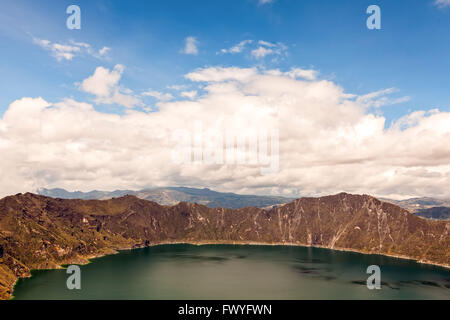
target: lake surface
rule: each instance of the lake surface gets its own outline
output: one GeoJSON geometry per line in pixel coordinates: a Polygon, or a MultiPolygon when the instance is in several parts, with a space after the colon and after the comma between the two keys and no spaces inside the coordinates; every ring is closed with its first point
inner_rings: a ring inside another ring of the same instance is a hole
{"type": "Polygon", "coordinates": [[[163,245],[121,252],[117,254],[94,259],[90,264],[81,266],[81,290],[68,290],[66,286],[67,275],[65,270],[32,271],[32,278],[19,280],[14,291],[15,299],[274,299],[443,299],[450,300],[450,270],[442,268],[419,264],[412,261],[374,255],[367,255],[316,248],[283,246],[255,246],[211,245],[197,246],[182,244],[163,245]],[[366,270],[369,265],[380,265],[382,288],[378,290],[369,290],[366,285],[367,277],[366,270]]]}

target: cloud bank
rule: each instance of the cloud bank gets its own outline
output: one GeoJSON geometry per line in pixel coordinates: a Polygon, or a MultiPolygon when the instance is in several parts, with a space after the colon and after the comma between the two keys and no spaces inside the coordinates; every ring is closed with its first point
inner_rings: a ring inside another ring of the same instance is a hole
{"type": "MultiPolygon", "coordinates": [[[[91,104],[67,99],[52,104],[43,98],[22,98],[12,102],[0,121],[0,151],[2,155],[0,195],[35,190],[39,187],[61,187],[74,190],[133,188],[174,185],[207,186],[220,190],[262,194],[321,195],[343,191],[399,198],[422,196],[450,197],[450,113],[437,110],[412,112],[386,128],[386,120],[374,107],[397,102],[392,88],[361,96],[350,94],[332,81],[320,79],[316,70],[294,69],[286,71],[231,67],[210,67],[192,71],[185,77],[200,88],[198,92],[184,93],[182,100],[160,101],[156,112],[147,113],[131,107],[137,103],[117,99],[116,103],[128,107],[123,115],[100,113],[91,104]],[[174,131],[180,128],[192,130],[199,121],[205,131],[211,128],[226,129],[242,136],[251,131],[276,125],[279,130],[279,172],[261,176],[259,166],[248,164],[175,164],[172,160],[172,151],[177,142],[173,138],[174,131]]],[[[121,65],[111,70],[99,67],[94,74],[81,82],[80,89],[93,94],[100,102],[112,103],[120,92],[118,85],[123,69],[121,65]]]]}
{"type": "Polygon", "coordinates": [[[112,70],[102,67],[97,67],[93,75],[83,80],[79,86],[79,90],[86,92],[95,96],[95,102],[98,104],[115,104],[129,108],[137,106],[142,106],[142,102],[137,97],[133,95],[131,90],[120,86],[119,82],[124,71],[124,65],[117,64],[112,70]]]}

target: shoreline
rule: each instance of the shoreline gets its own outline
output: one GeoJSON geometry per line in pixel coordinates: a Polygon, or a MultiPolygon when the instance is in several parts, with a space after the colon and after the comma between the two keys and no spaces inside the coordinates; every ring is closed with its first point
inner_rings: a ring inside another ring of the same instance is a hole
{"type": "Polygon", "coordinates": [[[121,248],[114,248],[111,253],[103,253],[96,255],[94,255],[84,258],[87,262],[83,263],[65,263],[60,265],[56,268],[48,269],[30,269],[30,276],[28,277],[17,278],[12,288],[11,298],[6,300],[14,300],[14,291],[20,279],[32,278],[32,271],[46,271],[66,269],[65,265],[77,264],[80,265],[86,265],[95,262],[94,260],[111,255],[115,255],[123,251],[131,251],[137,249],[141,249],[165,245],[174,245],[181,244],[197,246],[210,245],[227,245],[246,246],[244,245],[253,246],[280,246],[293,247],[316,248],[342,252],[349,252],[366,255],[375,255],[404,260],[408,260],[415,263],[424,265],[437,267],[445,269],[446,271],[450,271],[450,265],[436,263],[428,261],[424,261],[405,256],[379,253],[371,253],[349,248],[330,248],[325,246],[315,245],[310,245],[295,243],[264,243],[256,242],[234,241],[223,241],[218,242],[206,241],[165,241],[161,242],[153,243],[146,246],[137,246],[121,248]]]}

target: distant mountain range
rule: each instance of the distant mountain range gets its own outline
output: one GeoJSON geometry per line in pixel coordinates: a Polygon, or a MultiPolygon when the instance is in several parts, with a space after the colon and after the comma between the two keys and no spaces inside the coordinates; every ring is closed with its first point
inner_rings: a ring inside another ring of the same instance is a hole
{"type": "Polygon", "coordinates": [[[215,208],[220,207],[225,208],[236,209],[250,206],[260,208],[265,208],[290,202],[295,199],[277,196],[239,195],[241,194],[216,192],[207,188],[202,189],[182,187],[166,187],[164,188],[158,188],[146,189],[139,191],[125,190],[107,191],[71,192],[59,188],[53,189],[48,189],[42,188],[38,190],[38,194],[55,198],[93,200],[91,199],[103,200],[120,197],[128,195],[136,196],[138,198],[156,202],[161,205],[174,205],[180,202],[198,203],[211,208],[215,208]]]}
{"type": "MultiPolygon", "coordinates": [[[[268,208],[290,202],[295,198],[291,198],[276,196],[239,195],[241,194],[216,192],[207,188],[202,189],[183,187],[162,187],[137,191],[129,190],[101,191],[79,192],[81,191],[71,192],[61,188],[49,189],[42,188],[38,190],[37,194],[57,198],[67,199],[100,200],[105,200],[130,195],[135,196],[139,198],[156,202],[162,205],[174,205],[180,202],[185,202],[202,204],[213,209],[219,207],[224,208],[237,209],[247,207],[268,208]]],[[[419,216],[426,218],[443,220],[450,219],[450,199],[446,200],[424,197],[422,198],[413,198],[405,200],[396,200],[380,198],[380,200],[397,205],[419,216]]]]}
{"type": "Polygon", "coordinates": [[[385,201],[395,204],[404,208],[410,211],[410,212],[414,212],[426,209],[437,207],[450,207],[450,199],[439,199],[427,197],[422,197],[418,198],[414,198],[403,200],[395,200],[383,198],[379,199],[385,201]]]}
{"type": "Polygon", "coordinates": [[[445,220],[450,219],[450,199],[439,199],[427,197],[420,198],[414,198],[403,200],[381,199],[381,200],[395,204],[419,216],[426,218],[432,219],[445,220]]]}
{"type": "Polygon", "coordinates": [[[331,249],[357,251],[363,253],[380,254],[408,258],[427,263],[433,263],[450,267],[450,222],[427,220],[414,215],[402,208],[366,195],[341,194],[317,198],[302,198],[267,210],[253,207],[237,209],[211,208],[199,204],[182,202],[172,206],[164,206],[131,195],[107,200],[58,199],[27,193],[6,197],[0,200],[0,299],[11,298],[14,284],[18,278],[29,276],[32,269],[46,269],[57,268],[62,265],[87,263],[90,258],[116,252],[121,249],[135,248],[164,243],[223,244],[284,244],[321,247],[331,249]]]}
{"type": "Polygon", "coordinates": [[[450,207],[433,207],[433,208],[417,210],[414,214],[425,218],[441,220],[446,220],[450,219],[450,207]]]}

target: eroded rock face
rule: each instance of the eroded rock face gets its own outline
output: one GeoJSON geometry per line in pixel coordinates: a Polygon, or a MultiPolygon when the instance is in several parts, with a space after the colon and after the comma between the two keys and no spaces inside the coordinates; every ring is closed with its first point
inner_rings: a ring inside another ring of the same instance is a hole
{"type": "Polygon", "coordinates": [[[0,244],[0,258],[3,258],[4,250],[2,246],[0,244]]]}
{"type": "Polygon", "coordinates": [[[147,246],[152,244],[174,242],[291,244],[321,246],[333,249],[349,249],[369,253],[397,255],[428,262],[450,266],[450,222],[440,221],[429,221],[418,217],[395,205],[382,202],[369,196],[343,194],[318,198],[303,198],[269,210],[249,207],[235,210],[219,208],[212,209],[201,205],[183,202],[170,207],[131,196],[107,200],[70,200],[56,199],[27,193],[0,199],[0,245],[4,256],[0,262],[0,298],[9,297],[12,286],[3,285],[13,277],[27,276],[29,269],[54,268],[62,264],[87,262],[90,257],[111,253],[118,249],[147,246]],[[1,282],[2,275],[9,280],[1,282]]]}

